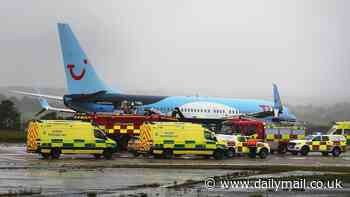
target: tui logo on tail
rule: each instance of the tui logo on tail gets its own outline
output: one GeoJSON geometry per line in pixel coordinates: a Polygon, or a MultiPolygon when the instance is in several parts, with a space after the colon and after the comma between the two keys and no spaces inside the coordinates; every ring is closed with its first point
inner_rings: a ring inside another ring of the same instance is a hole
{"type": "Polygon", "coordinates": [[[73,68],[74,70],[75,65],[73,64],[67,64],[67,68],[69,69],[71,76],[74,80],[80,80],[84,77],[85,73],[85,69],[83,68],[82,72],[78,75],[75,74],[73,68]]]}
{"type": "MultiPolygon", "coordinates": [[[[71,76],[74,80],[80,80],[84,77],[86,70],[85,72],[85,68],[83,68],[82,72],[78,75],[74,73],[74,69],[75,65],[73,64],[67,64],[67,68],[69,69],[71,76]]],[[[89,64],[89,63],[88,59],[84,59],[84,64],[89,64]]]]}

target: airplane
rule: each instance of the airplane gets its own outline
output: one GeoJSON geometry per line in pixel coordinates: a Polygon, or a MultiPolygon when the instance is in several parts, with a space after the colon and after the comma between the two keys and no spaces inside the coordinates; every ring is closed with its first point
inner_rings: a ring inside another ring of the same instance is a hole
{"type": "Polygon", "coordinates": [[[68,92],[69,94],[63,96],[56,96],[41,94],[19,91],[12,91],[16,93],[41,98],[41,103],[44,110],[49,110],[73,113],[76,112],[93,113],[106,112],[112,113],[121,108],[123,102],[128,102],[137,105],[137,112],[141,113],[148,110],[156,110],[163,114],[170,115],[178,113],[184,118],[195,120],[217,120],[239,115],[250,115],[267,120],[272,120],[276,118],[286,121],[296,121],[295,115],[289,111],[287,107],[283,106],[281,100],[277,86],[273,83],[273,93],[274,101],[255,99],[238,99],[220,98],[197,96],[164,96],[142,95],[135,95],[123,93],[118,89],[112,89],[99,77],[86,55],[68,24],[58,23],[58,30],[63,60],[68,92]],[[43,101],[43,99],[55,100],[62,101],[68,109],[51,107],[47,102],[43,101]]]}

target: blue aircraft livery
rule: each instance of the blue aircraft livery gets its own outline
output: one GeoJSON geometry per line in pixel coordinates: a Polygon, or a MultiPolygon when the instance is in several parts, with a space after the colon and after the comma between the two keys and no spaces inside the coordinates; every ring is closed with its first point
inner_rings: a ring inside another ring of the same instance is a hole
{"type": "MultiPolygon", "coordinates": [[[[111,88],[105,84],[97,74],[68,24],[58,23],[58,30],[67,84],[68,94],[63,96],[63,101],[68,110],[82,112],[114,112],[120,109],[124,101],[139,103],[138,110],[152,109],[169,115],[176,111],[182,114],[183,118],[194,119],[222,119],[236,115],[255,114],[267,120],[278,117],[280,119],[290,121],[295,121],[296,117],[290,112],[287,107],[283,106],[280,97],[277,86],[273,83],[273,101],[253,99],[237,99],[219,98],[196,96],[160,96],[138,95],[132,95],[123,93],[119,90],[111,88]]],[[[20,93],[49,99],[58,98],[54,96],[20,92],[20,93]]]]}

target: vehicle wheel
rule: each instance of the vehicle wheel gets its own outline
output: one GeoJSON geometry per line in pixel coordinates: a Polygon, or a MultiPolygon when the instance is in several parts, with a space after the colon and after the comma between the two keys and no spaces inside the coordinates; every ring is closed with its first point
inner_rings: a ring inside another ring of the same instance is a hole
{"type": "Polygon", "coordinates": [[[104,158],[108,160],[112,159],[112,151],[109,149],[105,149],[103,152],[103,154],[104,158]]]}
{"type": "Polygon", "coordinates": [[[49,153],[41,153],[41,156],[45,159],[49,159],[50,155],[49,153]]]}
{"type": "Polygon", "coordinates": [[[259,153],[259,157],[262,159],[265,159],[266,158],[268,154],[268,150],[266,148],[262,148],[259,153]]]}
{"type": "Polygon", "coordinates": [[[227,157],[229,158],[233,158],[235,155],[235,149],[233,148],[229,148],[227,152],[227,157]]]}
{"type": "Polygon", "coordinates": [[[334,147],[332,153],[332,154],[334,157],[338,157],[341,153],[341,152],[340,148],[336,147],[334,147]]]}
{"type": "Polygon", "coordinates": [[[173,151],[170,149],[165,149],[163,152],[163,158],[166,159],[172,159],[173,155],[173,151]]]}
{"type": "Polygon", "coordinates": [[[306,156],[307,156],[309,152],[309,148],[306,146],[304,146],[301,148],[301,152],[300,150],[301,155],[306,156]]]}
{"type": "Polygon", "coordinates": [[[298,155],[298,151],[292,151],[291,154],[294,155],[298,155]]]}
{"type": "Polygon", "coordinates": [[[51,152],[51,157],[54,159],[58,159],[60,157],[61,151],[58,149],[52,149],[51,152]]]}
{"type": "Polygon", "coordinates": [[[322,152],[322,156],[328,156],[328,152],[322,152]]]}
{"type": "Polygon", "coordinates": [[[95,159],[100,159],[102,155],[100,154],[95,154],[93,155],[95,159]]]}
{"type": "Polygon", "coordinates": [[[219,149],[217,149],[215,150],[213,155],[215,159],[220,160],[224,159],[225,154],[223,150],[219,149]]]}
{"type": "Polygon", "coordinates": [[[281,154],[285,154],[287,151],[287,146],[284,144],[280,144],[278,148],[278,153],[281,154]]]}

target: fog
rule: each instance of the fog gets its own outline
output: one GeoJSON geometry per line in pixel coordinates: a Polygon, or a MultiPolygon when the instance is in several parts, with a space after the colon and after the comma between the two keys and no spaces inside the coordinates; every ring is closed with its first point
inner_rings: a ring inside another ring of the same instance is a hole
{"type": "Polygon", "coordinates": [[[2,0],[0,10],[0,47],[1,61],[0,86],[36,86],[62,88],[66,86],[56,24],[58,22],[64,22],[70,25],[95,68],[111,87],[116,87],[126,93],[132,93],[166,95],[194,95],[236,98],[271,98],[272,83],[278,83],[282,96],[288,103],[307,102],[328,102],[349,100],[350,46],[349,15],[350,1],[331,0],[327,1],[261,0],[242,1],[220,0],[149,0],[145,1],[127,0],[106,0],[102,1],[74,0],[41,0],[14,0],[8,1],[2,0]]]}

